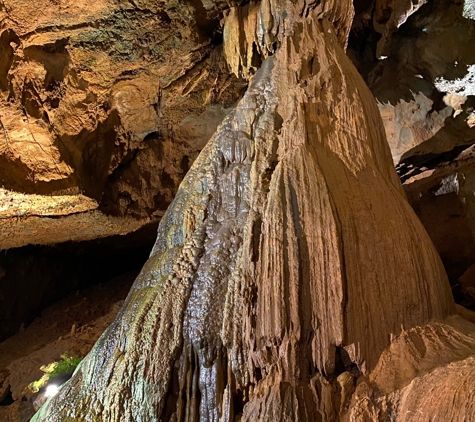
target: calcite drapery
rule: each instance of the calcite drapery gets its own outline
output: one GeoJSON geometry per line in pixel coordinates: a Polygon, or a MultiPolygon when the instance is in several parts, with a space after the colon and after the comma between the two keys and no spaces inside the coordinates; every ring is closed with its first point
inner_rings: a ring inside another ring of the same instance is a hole
{"type": "Polygon", "coordinates": [[[337,28],[347,28],[349,2],[334,4],[322,1],[315,9],[287,3],[274,7],[272,25],[277,22],[275,54],[263,61],[242,101],[226,118],[193,165],[160,225],[156,244],[119,315],[60,393],[43,407],[33,421],[83,421],[234,420],[239,416],[246,421],[336,420],[345,411],[354,376],[370,374],[393,337],[405,330],[428,323],[432,319],[443,319],[455,311],[446,277],[434,248],[406,202],[395,173],[375,101],[343,51],[346,38],[337,28]]]}

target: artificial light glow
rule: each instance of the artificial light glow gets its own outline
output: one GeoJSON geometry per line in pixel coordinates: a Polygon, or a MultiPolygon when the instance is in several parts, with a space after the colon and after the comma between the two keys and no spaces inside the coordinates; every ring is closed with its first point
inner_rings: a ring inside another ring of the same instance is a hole
{"type": "Polygon", "coordinates": [[[53,385],[48,385],[45,392],[45,396],[47,397],[51,397],[55,396],[58,392],[59,389],[57,385],[51,384],[53,385]]]}

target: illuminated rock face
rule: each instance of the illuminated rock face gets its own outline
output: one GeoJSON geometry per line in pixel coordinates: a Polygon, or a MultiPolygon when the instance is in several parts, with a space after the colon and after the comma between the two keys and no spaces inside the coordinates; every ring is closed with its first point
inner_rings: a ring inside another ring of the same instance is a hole
{"type": "MultiPolygon", "coordinates": [[[[76,420],[101,421],[213,421],[408,420],[408,414],[424,396],[424,407],[446,391],[460,366],[468,369],[461,378],[469,381],[472,373],[473,325],[457,317],[446,275],[427,235],[406,202],[394,170],[375,100],[343,51],[352,17],[350,3],[325,1],[316,5],[265,2],[245,10],[233,10],[228,16],[224,34],[256,34],[252,53],[244,42],[233,48],[226,44],[227,58],[236,71],[249,75],[259,66],[242,101],[224,120],[187,175],[159,227],[156,244],[115,322],[110,326],[72,378],[34,418],[34,422],[76,420]],[[436,388],[438,377],[445,379],[441,389],[436,388]]],[[[441,403],[441,414],[469,420],[475,417],[471,408],[457,409],[448,402],[441,403]]],[[[417,414],[413,420],[430,420],[417,414]]],[[[472,393],[461,389],[461,398],[472,393]]],[[[225,44],[236,40],[225,37],[225,44]]]]}
{"type": "Polygon", "coordinates": [[[384,41],[387,48],[386,59],[372,62],[366,55],[364,59],[352,37],[350,41],[349,54],[355,53],[360,62],[359,67],[378,103],[395,164],[410,203],[423,223],[441,257],[449,277],[457,304],[474,305],[472,294],[460,289],[459,277],[475,262],[472,208],[472,152],[475,139],[474,115],[475,85],[473,75],[473,65],[475,61],[475,51],[470,43],[475,35],[473,20],[464,17],[464,7],[474,2],[442,0],[437,2],[427,2],[413,14],[414,7],[422,3],[406,1],[376,2],[380,5],[386,3],[386,13],[376,12],[370,15],[366,9],[355,18],[355,24],[362,35],[365,25],[373,26],[369,20],[385,16],[390,18],[384,25],[387,30],[393,28],[392,36],[384,41]],[[396,30],[393,18],[400,16],[396,21],[401,21],[402,6],[412,13],[408,20],[396,30]],[[373,63],[365,68],[361,63],[373,63]]]}
{"type": "MultiPolygon", "coordinates": [[[[0,250],[27,247],[0,259],[0,342],[19,331],[21,324],[27,325],[53,301],[77,289],[77,273],[62,262],[55,264],[46,263],[43,254],[73,248],[91,250],[90,241],[99,242],[104,238],[114,248],[136,248],[126,236],[141,237],[140,242],[153,243],[153,238],[143,234],[155,230],[186,173],[223,118],[243,95],[248,82],[229,74],[220,43],[215,34],[224,5],[208,3],[205,14],[201,2],[175,2],[166,8],[155,0],[100,0],[92,2],[83,0],[7,0],[0,3],[0,250]],[[27,255],[28,265],[20,258],[14,262],[13,256],[27,255]]],[[[95,270],[81,280],[95,280],[95,270]]]]}
{"type": "Polygon", "coordinates": [[[39,0],[35,2],[6,0],[0,8],[0,250],[31,244],[54,244],[68,241],[83,241],[132,232],[153,220],[158,222],[173,198],[183,177],[224,116],[241,96],[247,83],[229,74],[221,49],[213,39],[222,6],[213,4],[199,17],[201,4],[178,3],[166,10],[154,0],[132,2],[100,0],[95,2],[64,0],[39,0]],[[207,127],[190,140],[186,135],[194,118],[207,127]],[[27,212],[5,212],[11,201],[20,202],[27,212]]]}

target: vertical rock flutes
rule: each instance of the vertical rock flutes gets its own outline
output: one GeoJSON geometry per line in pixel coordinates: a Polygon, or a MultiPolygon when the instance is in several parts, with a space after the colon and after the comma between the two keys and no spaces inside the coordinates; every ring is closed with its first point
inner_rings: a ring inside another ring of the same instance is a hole
{"type": "Polygon", "coordinates": [[[313,2],[265,0],[228,11],[224,31],[225,52],[232,70],[251,79],[247,93],[220,126],[187,175],[159,227],[157,241],[149,259],[135,283],[116,321],[110,326],[70,380],[37,414],[33,421],[238,421],[431,420],[435,397],[450,418],[440,420],[474,420],[468,404],[461,417],[450,394],[457,394],[462,403],[471,393],[462,388],[474,378],[470,355],[474,341],[471,324],[453,315],[456,311],[444,270],[430,240],[406,202],[393,166],[377,107],[372,96],[344,52],[352,17],[352,2],[330,0],[313,2]],[[450,381],[463,386],[449,393],[450,381]],[[439,376],[443,381],[439,389],[435,387],[439,376]]]}

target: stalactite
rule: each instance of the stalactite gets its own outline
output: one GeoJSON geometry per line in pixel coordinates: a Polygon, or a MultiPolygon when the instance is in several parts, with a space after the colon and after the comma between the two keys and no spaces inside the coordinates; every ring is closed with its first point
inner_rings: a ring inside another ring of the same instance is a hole
{"type": "Polygon", "coordinates": [[[228,45],[235,39],[231,34],[248,34],[251,29],[239,25],[262,23],[261,33],[254,33],[262,63],[250,81],[249,89],[234,111],[226,117],[189,172],[160,224],[156,243],[149,260],[134,285],[119,316],[78,369],[71,381],[36,416],[33,421],[233,421],[333,421],[359,409],[371,420],[379,412],[362,404],[366,393],[371,402],[370,386],[364,382],[376,367],[381,371],[381,357],[394,338],[435,319],[442,320],[455,312],[448,282],[438,256],[422,227],[407,204],[395,172],[374,98],[343,51],[352,16],[350,2],[324,1],[317,4],[265,3],[230,12],[225,46],[232,68],[247,75],[256,62],[250,58],[249,36],[240,48],[228,45]],[[258,12],[267,19],[243,19],[243,13],[258,12]],[[355,393],[356,377],[362,377],[355,393]]]}

